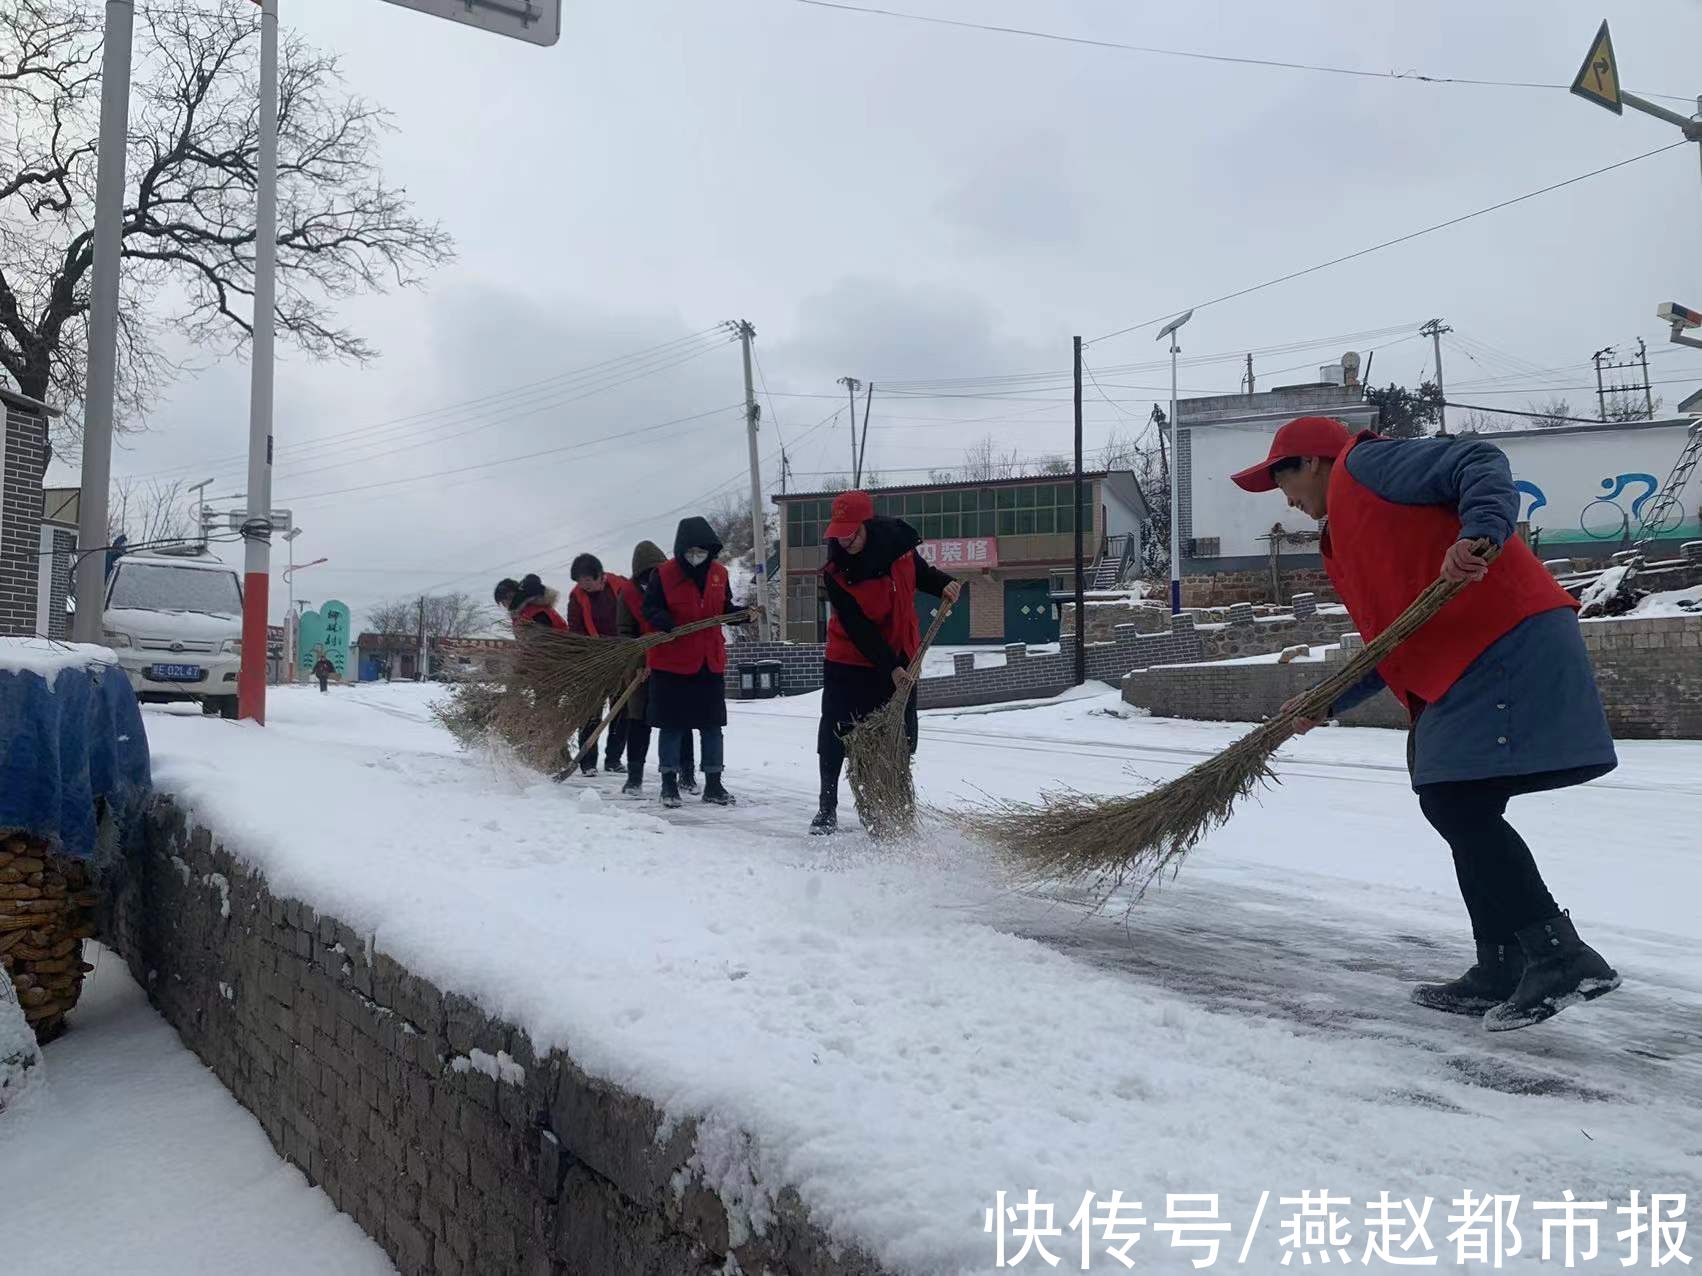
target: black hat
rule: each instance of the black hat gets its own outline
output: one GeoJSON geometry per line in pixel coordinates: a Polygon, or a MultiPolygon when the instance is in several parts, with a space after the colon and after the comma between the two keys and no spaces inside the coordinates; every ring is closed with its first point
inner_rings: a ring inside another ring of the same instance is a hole
{"type": "Polygon", "coordinates": [[[494,601],[500,605],[507,606],[519,590],[519,583],[511,578],[504,578],[496,584],[494,591],[494,601]]]}

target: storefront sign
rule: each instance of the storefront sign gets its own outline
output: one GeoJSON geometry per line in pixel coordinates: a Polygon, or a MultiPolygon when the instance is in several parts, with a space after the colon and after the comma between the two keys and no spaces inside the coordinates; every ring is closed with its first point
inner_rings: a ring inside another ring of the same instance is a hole
{"type": "Polygon", "coordinates": [[[930,540],[922,542],[918,548],[924,560],[948,573],[954,569],[968,568],[975,569],[998,567],[997,539],[992,537],[975,538],[930,540]]]}

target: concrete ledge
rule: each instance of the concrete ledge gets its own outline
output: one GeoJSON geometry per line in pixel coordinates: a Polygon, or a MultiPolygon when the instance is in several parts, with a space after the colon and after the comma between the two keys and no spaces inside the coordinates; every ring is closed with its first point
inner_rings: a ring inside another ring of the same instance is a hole
{"type": "Polygon", "coordinates": [[[484,1013],[477,1003],[416,977],[333,916],[271,893],[263,879],[162,796],[148,811],[143,838],[106,872],[104,930],[162,1015],[260,1123],[275,1147],[385,1248],[403,1274],[524,1273],[528,1276],[699,1276],[736,1271],[815,1276],[884,1276],[871,1258],[818,1232],[793,1190],[779,1192],[760,1235],[747,1213],[727,1206],[694,1166],[696,1123],[668,1123],[653,1105],[581,1070],[561,1051],[538,1055],[524,1031],[484,1013]]]}

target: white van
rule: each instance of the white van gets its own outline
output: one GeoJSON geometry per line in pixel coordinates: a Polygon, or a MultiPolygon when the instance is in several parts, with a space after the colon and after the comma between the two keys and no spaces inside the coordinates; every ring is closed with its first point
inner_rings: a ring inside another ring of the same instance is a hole
{"type": "Polygon", "coordinates": [[[105,644],[113,650],[142,702],[196,701],[205,712],[237,717],[237,680],[241,657],[242,597],[240,579],[234,570],[193,545],[182,552],[140,552],[121,556],[106,586],[105,644]]]}

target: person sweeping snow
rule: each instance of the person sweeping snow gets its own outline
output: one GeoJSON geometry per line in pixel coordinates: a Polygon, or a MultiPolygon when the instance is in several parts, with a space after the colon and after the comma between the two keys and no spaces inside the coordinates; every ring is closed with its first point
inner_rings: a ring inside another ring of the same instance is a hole
{"type": "MultiPolygon", "coordinates": [[[[1582,939],[1548,890],[1530,849],[1504,816],[1511,798],[1587,782],[1613,770],[1617,759],[1575,614],[1576,604],[1513,532],[1519,502],[1505,454],[1487,442],[1459,437],[1395,441],[1322,417],[1302,417],[1280,427],[1264,459],[1231,477],[1250,493],[1280,489],[1289,505],[1324,524],[1320,547],[1325,569],[1365,640],[1374,639],[1437,577],[1466,584],[1438,613],[1322,715],[1331,718],[1387,687],[1410,712],[1409,769],[1422,814],[1449,845],[1476,944],[1476,963],[1456,980],[1414,987],[1412,1000],[1434,1010],[1480,1016],[1492,1032],[1527,1027],[1619,987],[1619,974],[1582,939]],[[1483,542],[1501,551],[1488,565],[1476,555],[1483,542]]],[[[1294,729],[1302,735],[1322,719],[1301,718],[1294,729]]]]}
{"type": "MultiPolygon", "coordinates": [[[[633,551],[631,574],[617,595],[616,632],[622,638],[634,638],[655,632],[644,617],[643,594],[655,572],[667,561],[667,554],[652,541],[640,541],[633,551]]],[[[628,701],[625,712],[627,721],[626,744],[627,779],[622,789],[623,796],[637,797],[642,794],[651,736],[648,687],[641,685],[628,701]]],[[[678,787],[683,791],[694,791],[695,758],[692,734],[688,730],[682,738],[678,787]]]]}
{"type": "Polygon", "coordinates": [[[820,775],[819,809],[809,828],[814,836],[836,831],[839,781],[846,757],[844,736],[853,726],[900,694],[906,695],[905,734],[912,754],[918,741],[915,693],[907,668],[921,641],[914,597],[918,590],[954,604],[962,584],[928,564],[916,550],[921,538],[914,528],[899,519],[876,517],[872,498],[862,491],[848,491],[835,497],[827,530],[828,560],[821,573],[831,608],[824,662],[822,711],[817,740],[820,775]]]}
{"type": "MultiPolygon", "coordinates": [[[[575,584],[570,594],[566,620],[569,632],[592,637],[612,637],[617,635],[618,598],[631,582],[612,573],[606,573],[599,559],[583,552],[573,560],[569,573],[575,584]]],[[[624,770],[622,759],[628,730],[628,711],[623,709],[608,727],[605,740],[605,771],[616,772],[624,770]]],[[[586,746],[602,722],[602,709],[580,730],[581,752],[579,762],[583,775],[596,775],[598,768],[597,747],[594,742],[586,746]]]]}
{"type": "MultiPolygon", "coordinates": [[[[694,729],[700,734],[699,760],[705,777],[701,801],[716,805],[732,805],[735,800],[723,786],[726,646],[724,631],[718,626],[652,648],[644,654],[650,674],[647,711],[650,723],[658,728],[662,805],[678,808],[685,737],[694,729]]],[[[743,613],[732,601],[728,571],[717,559],[723,546],[706,519],[694,516],[680,520],[672,557],[658,567],[644,589],[643,616],[654,631],[669,632],[686,623],[743,613]]]]}

